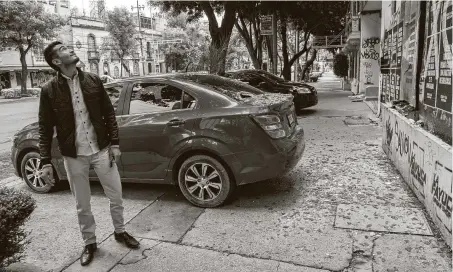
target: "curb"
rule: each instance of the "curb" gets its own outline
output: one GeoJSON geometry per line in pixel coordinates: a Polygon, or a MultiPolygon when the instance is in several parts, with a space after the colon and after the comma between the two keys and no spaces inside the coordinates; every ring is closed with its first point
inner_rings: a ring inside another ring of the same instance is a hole
{"type": "Polygon", "coordinates": [[[11,99],[0,99],[0,104],[8,104],[15,103],[23,101],[27,101],[34,100],[38,99],[40,97],[23,97],[25,98],[11,99]]]}

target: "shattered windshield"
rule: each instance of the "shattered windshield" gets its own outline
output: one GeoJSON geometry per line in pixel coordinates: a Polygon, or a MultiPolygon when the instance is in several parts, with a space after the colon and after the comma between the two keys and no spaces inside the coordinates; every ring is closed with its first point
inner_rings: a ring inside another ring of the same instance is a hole
{"type": "Polygon", "coordinates": [[[184,74],[175,76],[176,78],[190,81],[209,87],[215,91],[222,94],[227,96],[237,101],[241,101],[255,96],[265,94],[260,90],[255,88],[238,80],[228,79],[218,76],[208,75],[184,74]]]}

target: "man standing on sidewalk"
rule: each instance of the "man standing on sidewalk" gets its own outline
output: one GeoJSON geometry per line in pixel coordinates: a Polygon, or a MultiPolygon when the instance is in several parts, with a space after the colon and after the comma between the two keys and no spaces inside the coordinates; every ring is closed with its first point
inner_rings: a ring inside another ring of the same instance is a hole
{"type": "Polygon", "coordinates": [[[90,199],[91,195],[89,179],[89,173],[90,165],[94,168],[110,202],[110,209],[115,231],[114,235],[116,240],[124,243],[131,248],[139,248],[139,242],[125,231],[122,200],[122,190],[120,176],[115,162],[121,154],[119,147],[118,129],[114,109],[99,77],[91,73],[86,73],[75,67],[79,60],[73,50],[59,42],[52,42],[45,48],[44,53],[45,60],[57,72],[57,76],[52,79],[43,86],[40,96],[39,117],[39,144],[41,160],[43,167],[42,174],[44,179],[53,186],[55,182],[53,178],[53,170],[51,164],[51,144],[55,127],[60,151],[63,156],[65,169],[67,173],[71,190],[76,202],[79,225],[85,245],[80,259],[82,266],[90,263],[97,248],[95,232],[95,221],[91,210],[90,199]]]}

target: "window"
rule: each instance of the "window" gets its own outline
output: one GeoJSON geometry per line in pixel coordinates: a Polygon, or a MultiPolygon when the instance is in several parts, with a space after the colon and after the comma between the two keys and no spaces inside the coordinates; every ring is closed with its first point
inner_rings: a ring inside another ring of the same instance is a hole
{"type": "Polygon", "coordinates": [[[119,100],[122,88],[123,88],[123,85],[119,83],[115,83],[114,85],[107,85],[105,88],[105,89],[108,94],[115,111],[117,110],[119,100]]]}
{"type": "Polygon", "coordinates": [[[152,73],[152,67],[151,63],[148,63],[148,73],[152,73]]]}
{"type": "Polygon", "coordinates": [[[151,58],[151,47],[150,42],[147,42],[147,58],[151,58]]]}
{"type": "Polygon", "coordinates": [[[98,75],[99,74],[98,67],[98,63],[94,62],[91,62],[90,65],[90,72],[94,73],[98,75]]]}
{"type": "Polygon", "coordinates": [[[156,64],[156,73],[160,73],[160,65],[158,64],[156,64]]]}
{"type": "Polygon", "coordinates": [[[114,69],[114,77],[117,78],[121,75],[119,75],[119,70],[118,66],[115,66],[114,69]]]}
{"type": "Polygon", "coordinates": [[[96,51],[96,47],[95,36],[93,34],[89,34],[88,37],[88,50],[89,52],[96,51]]]}
{"type": "Polygon", "coordinates": [[[133,71],[134,75],[139,75],[139,63],[138,61],[134,61],[133,67],[133,71]]]}
{"type": "Polygon", "coordinates": [[[154,113],[181,109],[192,108],[195,106],[195,99],[190,95],[186,93],[183,95],[184,92],[180,89],[170,85],[165,84],[147,83],[138,83],[133,86],[129,111],[129,114],[154,113]]]}

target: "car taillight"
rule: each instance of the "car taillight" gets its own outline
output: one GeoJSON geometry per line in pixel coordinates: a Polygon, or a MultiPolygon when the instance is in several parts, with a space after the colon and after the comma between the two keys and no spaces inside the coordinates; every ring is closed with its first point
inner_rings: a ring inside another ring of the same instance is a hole
{"type": "Polygon", "coordinates": [[[254,118],[261,127],[267,132],[270,137],[275,139],[282,138],[286,136],[286,133],[282,124],[282,121],[279,116],[275,115],[257,115],[259,116],[254,116],[254,118]]]}

